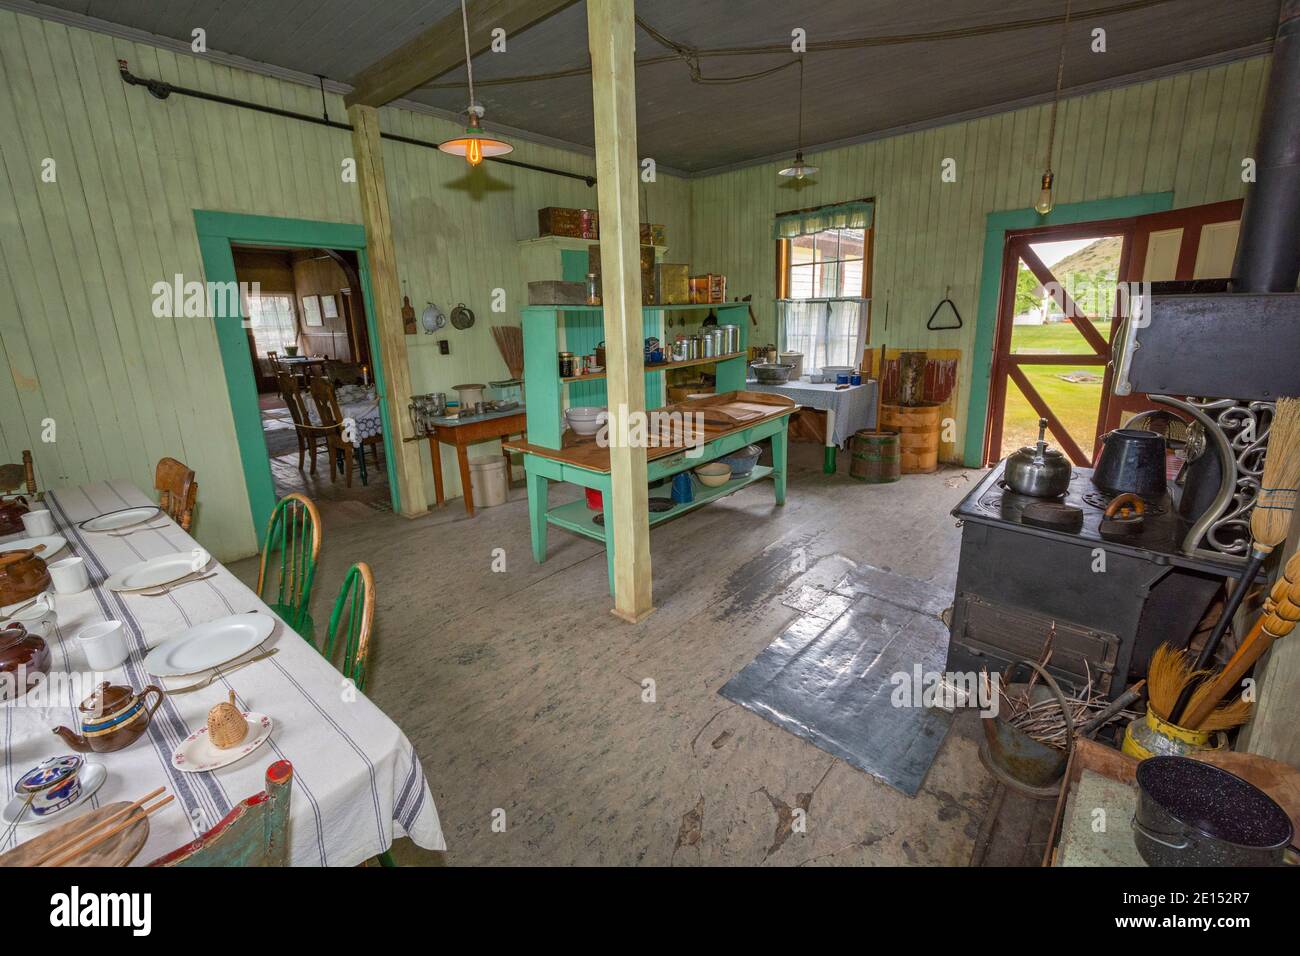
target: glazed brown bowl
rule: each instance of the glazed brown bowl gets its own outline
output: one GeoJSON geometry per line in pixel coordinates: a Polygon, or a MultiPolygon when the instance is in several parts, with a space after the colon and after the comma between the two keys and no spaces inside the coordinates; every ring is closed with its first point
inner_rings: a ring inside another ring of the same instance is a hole
{"type": "Polygon", "coordinates": [[[28,513],[29,508],[25,498],[19,496],[0,501],[0,535],[6,535],[25,530],[21,519],[24,514],[28,513]]]}
{"type": "Polygon", "coordinates": [[[0,629],[0,701],[21,698],[36,682],[37,675],[47,675],[51,655],[47,645],[42,638],[28,632],[22,624],[11,622],[0,629]]]}
{"type": "Polygon", "coordinates": [[[48,588],[51,582],[46,563],[30,548],[0,552],[0,606],[7,606],[25,601],[35,596],[48,588]]]}

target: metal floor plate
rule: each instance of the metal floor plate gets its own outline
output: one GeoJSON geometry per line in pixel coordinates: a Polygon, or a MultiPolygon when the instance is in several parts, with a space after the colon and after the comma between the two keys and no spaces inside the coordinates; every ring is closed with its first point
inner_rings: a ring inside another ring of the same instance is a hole
{"type": "Polygon", "coordinates": [[[933,609],[947,602],[924,583],[870,567],[852,573],[835,591],[850,598],[844,611],[832,620],[806,613],[719,690],[720,694],[912,797],[919,789],[952,722],[953,713],[944,709],[894,705],[895,674],[905,674],[910,685],[917,664],[923,674],[944,671],[949,633],[933,609]]]}

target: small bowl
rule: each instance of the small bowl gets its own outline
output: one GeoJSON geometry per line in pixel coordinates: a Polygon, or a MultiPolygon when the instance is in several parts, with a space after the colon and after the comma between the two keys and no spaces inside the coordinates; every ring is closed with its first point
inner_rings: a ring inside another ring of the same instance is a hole
{"type": "Polygon", "coordinates": [[[694,474],[703,485],[710,487],[716,487],[724,484],[732,478],[731,466],[723,461],[714,461],[694,468],[694,474]]]}
{"type": "Polygon", "coordinates": [[[604,407],[573,407],[566,410],[565,417],[570,428],[577,434],[583,436],[595,435],[609,415],[604,407]]]}
{"type": "Polygon", "coordinates": [[[66,755],[48,759],[23,775],[15,785],[15,793],[22,798],[31,795],[30,808],[32,814],[39,817],[58,811],[76,801],[81,791],[80,773],[85,761],[79,755],[66,755]]]}
{"type": "Polygon", "coordinates": [[[758,445],[750,444],[728,456],[722,458],[718,461],[726,464],[731,468],[731,477],[742,477],[750,475],[763,450],[758,445]]]}

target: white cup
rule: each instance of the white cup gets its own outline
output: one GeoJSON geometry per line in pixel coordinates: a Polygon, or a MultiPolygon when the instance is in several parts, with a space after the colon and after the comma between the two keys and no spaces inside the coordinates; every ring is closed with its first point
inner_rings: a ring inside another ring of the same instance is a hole
{"type": "Polygon", "coordinates": [[[81,592],[89,586],[89,575],[83,558],[74,556],[49,564],[48,569],[55,592],[63,594],[71,594],[81,592]]]}
{"type": "Polygon", "coordinates": [[[129,655],[124,626],[121,621],[111,620],[88,626],[78,633],[77,640],[84,652],[88,665],[95,671],[109,671],[123,664],[129,655]]]}
{"type": "Polygon", "coordinates": [[[30,511],[22,515],[21,520],[28,535],[33,537],[54,535],[55,529],[54,519],[48,510],[43,509],[30,511]]]}
{"type": "Polygon", "coordinates": [[[39,595],[31,606],[9,616],[10,620],[21,623],[29,632],[44,639],[49,637],[53,630],[57,619],[53,606],[52,596],[47,592],[39,595]]]}

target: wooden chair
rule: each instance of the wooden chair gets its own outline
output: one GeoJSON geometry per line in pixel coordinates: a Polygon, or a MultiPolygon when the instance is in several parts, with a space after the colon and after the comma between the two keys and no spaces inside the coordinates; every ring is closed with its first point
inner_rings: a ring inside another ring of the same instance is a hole
{"type": "Polygon", "coordinates": [[[349,568],[335,603],[324,640],[318,650],[332,664],[337,651],[342,650],[341,672],[344,677],[351,680],[358,690],[364,690],[367,661],[373,627],[375,607],[375,586],[372,572],[368,564],[359,561],[349,568]]]}
{"type": "Polygon", "coordinates": [[[198,488],[195,472],[183,463],[170,457],[164,457],[158,463],[155,474],[155,488],[159,493],[159,503],[165,513],[179,524],[183,530],[189,531],[192,523],[198,488]]]}
{"type": "MultiPolygon", "coordinates": [[[[276,374],[277,384],[281,395],[284,399],[295,427],[298,446],[299,459],[298,470],[302,470],[304,466],[304,456],[309,450],[311,461],[311,473],[315,475],[317,468],[317,444],[319,440],[326,438],[325,434],[316,429],[308,411],[305,399],[294,376],[282,370],[276,374]]],[[[326,450],[328,455],[328,441],[326,441],[326,450]]]]}
{"type": "Polygon", "coordinates": [[[280,867],[289,865],[289,821],[293,770],[290,761],[280,759],[269,766],[265,775],[265,790],[240,802],[217,824],[195,840],[151,862],[150,867],[192,866],[197,867],[280,867]]]}
{"type": "Polygon", "coordinates": [[[37,486],[35,481],[33,456],[30,450],[23,450],[22,455],[22,462],[0,465],[0,496],[6,496],[21,494],[20,489],[24,490],[28,496],[35,496],[37,492],[37,486]]]}
{"type": "Polygon", "coordinates": [[[314,646],[314,623],[309,612],[310,595],[322,540],[322,526],[319,511],[312,500],[299,493],[293,493],[278,501],[270,519],[260,561],[257,588],[257,594],[301,636],[314,646]],[[272,565],[272,552],[279,552],[278,569],[272,565]]]}
{"type": "MultiPolygon", "coordinates": [[[[326,376],[317,376],[311,380],[311,392],[321,425],[333,429],[326,433],[330,451],[331,471],[331,482],[335,480],[339,457],[343,459],[343,468],[347,487],[351,488],[354,462],[354,446],[344,441],[342,433],[342,414],[333,385],[326,376]]],[[[371,448],[374,459],[378,465],[378,449],[382,444],[382,436],[370,436],[362,440],[361,449],[362,455],[367,447],[371,448]]]]}

